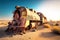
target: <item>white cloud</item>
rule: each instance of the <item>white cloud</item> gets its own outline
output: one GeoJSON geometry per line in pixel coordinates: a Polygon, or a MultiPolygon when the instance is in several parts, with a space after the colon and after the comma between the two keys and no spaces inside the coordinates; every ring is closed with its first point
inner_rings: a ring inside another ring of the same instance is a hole
{"type": "Polygon", "coordinates": [[[37,7],[39,8],[36,10],[41,12],[46,16],[48,20],[60,20],[60,1],[44,1],[44,3],[37,7]]]}

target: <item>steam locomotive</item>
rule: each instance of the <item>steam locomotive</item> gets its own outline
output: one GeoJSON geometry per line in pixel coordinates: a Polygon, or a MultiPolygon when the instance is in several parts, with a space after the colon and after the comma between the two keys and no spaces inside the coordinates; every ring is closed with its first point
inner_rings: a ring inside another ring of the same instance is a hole
{"type": "Polygon", "coordinates": [[[18,27],[22,27],[24,24],[24,28],[27,29],[35,28],[36,29],[39,24],[41,24],[45,23],[46,17],[44,16],[42,15],[44,14],[40,15],[40,12],[36,12],[35,10],[24,7],[20,6],[16,6],[15,8],[16,8],[13,14],[13,18],[12,22],[7,23],[10,24],[8,26],[8,30],[10,27],[14,28],[14,26],[18,27]],[[22,20],[20,19],[23,18],[22,20]],[[12,25],[13,25],[13,26],[12,27],[12,25]]]}

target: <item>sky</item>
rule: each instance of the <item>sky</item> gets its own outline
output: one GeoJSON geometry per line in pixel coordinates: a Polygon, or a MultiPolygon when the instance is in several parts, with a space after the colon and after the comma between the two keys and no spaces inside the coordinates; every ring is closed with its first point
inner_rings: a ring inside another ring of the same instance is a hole
{"type": "Polygon", "coordinates": [[[60,1],[58,0],[0,0],[0,20],[11,20],[13,16],[13,11],[14,13],[15,7],[16,5],[23,6],[25,7],[34,9],[38,12],[40,12],[44,14],[47,18],[47,20],[60,20],[60,1]]]}

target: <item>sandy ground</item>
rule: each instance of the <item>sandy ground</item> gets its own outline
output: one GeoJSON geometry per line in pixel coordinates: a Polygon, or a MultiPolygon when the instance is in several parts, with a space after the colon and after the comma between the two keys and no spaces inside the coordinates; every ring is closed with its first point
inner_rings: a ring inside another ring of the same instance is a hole
{"type": "Polygon", "coordinates": [[[60,40],[60,35],[53,34],[49,28],[41,28],[41,29],[37,31],[37,29],[35,32],[27,31],[26,34],[20,35],[8,35],[3,31],[7,28],[5,27],[0,27],[0,40],[60,40]]]}

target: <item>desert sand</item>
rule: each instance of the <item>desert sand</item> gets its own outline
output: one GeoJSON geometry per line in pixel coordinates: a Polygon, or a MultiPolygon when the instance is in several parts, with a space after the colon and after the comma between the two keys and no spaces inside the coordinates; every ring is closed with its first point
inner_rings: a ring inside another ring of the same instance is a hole
{"type": "Polygon", "coordinates": [[[39,26],[39,28],[38,29],[34,31],[30,30],[31,31],[26,31],[26,34],[20,35],[19,34],[13,35],[14,34],[7,35],[5,31],[7,29],[8,21],[6,21],[2,22],[4,21],[0,21],[0,40],[60,40],[60,35],[59,35],[52,33],[51,29],[49,28],[44,28],[43,26],[39,26]]]}
{"type": "Polygon", "coordinates": [[[0,27],[0,40],[60,40],[60,36],[52,33],[52,31],[48,28],[44,28],[41,26],[39,27],[42,27],[38,30],[35,30],[33,33],[30,29],[30,31],[26,31],[26,34],[21,35],[15,34],[17,35],[8,35],[4,32],[7,27],[8,26],[3,26],[5,27],[0,27]]]}

